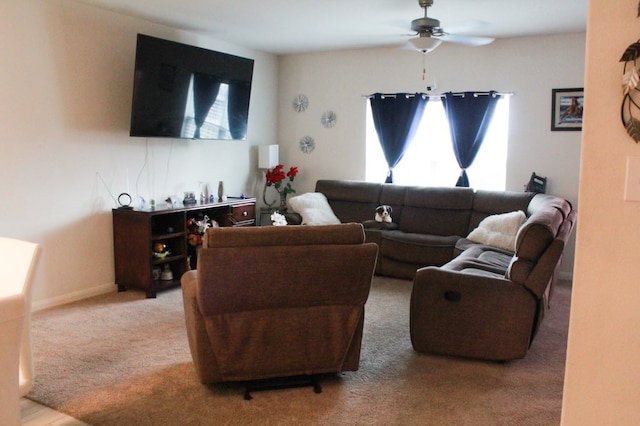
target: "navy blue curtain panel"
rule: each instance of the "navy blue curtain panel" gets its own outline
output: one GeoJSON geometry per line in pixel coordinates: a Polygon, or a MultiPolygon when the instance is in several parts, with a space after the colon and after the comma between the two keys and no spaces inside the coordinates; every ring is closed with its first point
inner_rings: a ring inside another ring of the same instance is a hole
{"type": "Polygon", "coordinates": [[[229,92],[227,108],[228,114],[230,132],[233,139],[241,140],[245,138],[247,132],[248,106],[250,90],[250,86],[243,82],[231,82],[229,85],[229,92]]]}
{"type": "Polygon", "coordinates": [[[429,98],[419,93],[411,94],[407,93],[387,94],[376,93],[370,97],[370,101],[374,124],[388,167],[388,171],[385,183],[393,183],[393,169],[402,158],[414,136],[429,98]]]}
{"type": "Polygon", "coordinates": [[[194,73],[193,78],[194,100],[194,119],[196,126],[196,130],[193,137],[195,139],[200,139],[200,130],[208,114],[210,109],[214,104],[218,94],[220,86],[220,81],[215,76],[201,73],[194,73]]]}
{"type": "Polygon", "coordinates": [[[457,93],[447,92],[443,98],[443,103],[449,124],[454,151],[461,173],[455,185],[461,187],[470,187],[466,169],[472,165],[481,146],[492,119],[500,95],[494,91],[482,93],[472,92],[457,93]]]}

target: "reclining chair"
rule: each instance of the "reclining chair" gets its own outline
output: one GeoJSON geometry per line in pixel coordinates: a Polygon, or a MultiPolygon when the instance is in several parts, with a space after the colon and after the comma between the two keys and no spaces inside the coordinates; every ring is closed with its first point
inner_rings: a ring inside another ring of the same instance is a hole
{"type": "MultiPolygon", "coordinates": [[[[364,318],[364,306],[369,294],[377,255],[377,245],[365,242],[362,225],[354,223],[322,226],[226,227],[208,229],[198,256],[197,269],[186,273],[181,278],[188,339],[196,373],[203,384],[226,382],[240,382],[248,384],[246,399],[250,399],[249,391],[261,389],[256,385],[266,379],[297,378],[311,379],[317,393],[321,391],[315,380],[316,375],[358,370],[364,318]]],[[[300,385],[290,380],[291,387],[300,385]]]]}
{"type": "Polygon", "coordinates": [[[427,267],[419,269],[415,275],[410,308],[410,334],[413,347],[417,352],[482,359],[492,361],[506,361],[524,358],[536,334],[548,307],[554,284],[557,279],[564,249],[576,221],[576,211],[564,212],[554,207],[550,207],[533,215],[519,231],[516,240],[516,252],[512,255],[499,249],[478,246],[475,253],[472,248],[442,267],[427,267]],[[476,252],[482,252],[482,257],[475,256],[476,252]]]}

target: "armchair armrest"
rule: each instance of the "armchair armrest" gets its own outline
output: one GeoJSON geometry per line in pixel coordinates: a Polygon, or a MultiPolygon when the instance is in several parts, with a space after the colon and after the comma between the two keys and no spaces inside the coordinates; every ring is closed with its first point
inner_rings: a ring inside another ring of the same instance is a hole
{"type": "Polygon", "coordinates": [[[221,377],[209,340],[206,330],[204,319],[197,306],[197,271],[193,270],[185,273],[181,278],[181,283],[188,341],[194,364],[197,374],[203,384],[220,381],[221,377]]]}

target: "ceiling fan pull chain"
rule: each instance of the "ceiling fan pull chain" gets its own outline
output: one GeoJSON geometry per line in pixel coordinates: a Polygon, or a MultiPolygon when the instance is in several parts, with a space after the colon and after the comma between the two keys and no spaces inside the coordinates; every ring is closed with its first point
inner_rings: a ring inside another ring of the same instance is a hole
{"type": "Polygon", "coordinates": [[[424,82],[426,75],[426,54],[423,53],[422,57],[423,65],[422,75],[422,79],[424,82]]]}

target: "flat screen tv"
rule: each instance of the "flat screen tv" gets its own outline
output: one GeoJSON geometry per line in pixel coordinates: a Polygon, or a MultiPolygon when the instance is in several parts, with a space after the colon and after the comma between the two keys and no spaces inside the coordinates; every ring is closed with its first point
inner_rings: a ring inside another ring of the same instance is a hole
{"type": "Polygon", "coordinates": [[[194,139],[241,140],[246,138],[254,60],[144,35],[138,33],[136,51],[130,135],[140,137],[160,137],[194,139]]]}

